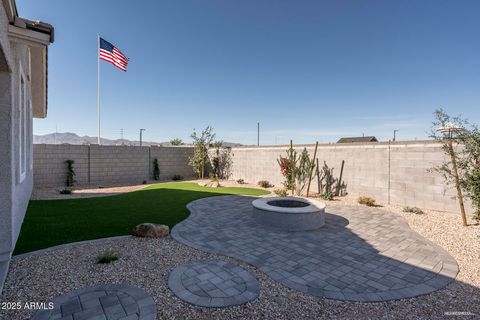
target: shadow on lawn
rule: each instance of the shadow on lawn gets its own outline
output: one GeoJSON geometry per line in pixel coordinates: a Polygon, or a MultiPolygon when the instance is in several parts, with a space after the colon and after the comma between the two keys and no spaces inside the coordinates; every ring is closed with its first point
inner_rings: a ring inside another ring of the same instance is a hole
{"type": "Polygon", "coordinates": [[[219,188],[215,189],[195,186],[195,190],[189,190],[190,185],[179,183],[177,188],[148,188],[128,193],[105,197],[74,199],[50,200],[31,200],[29,205],[15,249],[14,254],[18,254],[67,243],[130,234],[132,230],[137,224],[147,222],[167,225],[171,228],[177,223],[188,217],[189,212],[185,206],[190,202],[202,198],[229,194],[248,193],[258,193],[253,189],[219,188]]]}

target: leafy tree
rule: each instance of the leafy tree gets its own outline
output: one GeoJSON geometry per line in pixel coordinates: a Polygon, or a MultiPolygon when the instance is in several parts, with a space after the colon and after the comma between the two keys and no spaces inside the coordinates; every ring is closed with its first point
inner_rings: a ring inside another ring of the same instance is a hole
{"type": "Polygon", "coordinates": [[[183,141],[181,140],[183,139],[177,138],[173,139],[170,142],[171,145],[174,146],[184,145],[183,141]]]}
{"type": "Polygon", "coordinates": [[[459,201],[464,225],[467,225],[463,204],[463,192],[470,199],[475,210],[474,218],[480,222],[480,132],[476,124],[470,124],[467,120],[460,116],[453,117],[446,114],[444,110],[439,109],[434,112],[435,119],[432,126],[431,137],[442,143],[442,149],[448,157],[445,162],[432,168],[432,170],[441,174],[444,178],[447,184],[454,185],[457,190],[457,197],[459,201]],[[440,133],[437,128],[444,128],[440,133]]]}
{"type": "Polygon", "coordinates": [[[192,167],[197,177],[203,179],[205,172],[205,165],[208,160],[208,151],[211,145],[215,138],[215,134],[211,126],[207,126],[199,135],[195,129],[191,135],[193,141],[194,149],[194,153],[190,159],[189,158],[189,163],[192,167]]]}
{"type": "Polygon", "coordinates": [[[216,141],[213,143],[213,147],[215,150],[214,156],[210,157],[210,161],[212,168],[211,177],[217,179],[218,179],[219,175],[220,165],[220,158],[221,156],[220,151],[223,145],[223,141],[216,141]]]}

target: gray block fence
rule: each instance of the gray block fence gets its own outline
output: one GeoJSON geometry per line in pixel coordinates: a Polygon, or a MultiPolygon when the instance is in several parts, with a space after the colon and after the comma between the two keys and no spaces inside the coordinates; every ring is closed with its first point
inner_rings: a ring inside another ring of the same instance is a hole
{"type": "MultiPolygon", "coordinates": [[[[347,192],[351,197],[364,196],[371,196],[380,202],[453,212],[458,212],[458,205],[455,197],[456,193],[453,187],[445,185],[442,176],[428,169],[443,162],[446,158],[439,143],[432,141],[400,141],[392,142],[329,144],[319,144],[317,156],[321,166],[325,160],[329,167],[334,168],[334,176],[339,177],[341,162],[345,161],[343,177],[347,192]]],[[[188,159],[193,153],[193,147],[148,147],[81,145],[42,145],[34,145],[34,159],[33,164],[34,187],[63,187],[66,173],[65,160],[71,159],[75,161],[76,179],[79,185],[102,185],[126,183],[140,183],[144,180],[151,180],[153,158],[159,158],[161,180],[171,179],[173,175],[179,174],[187,178],[195,178],[192,169],[188,164],[188,159]]],[[[285,156],[288,146],[235,147],[231,149],[230,179],[242,179],[251,183],[256,183],[261,180],[268,180],[276,186],[281,188],[283,179],[277,161],[280,155],[285,156]]],[[[295,146],[299,153],[305,147],[313,155],[314,145],[295,146]]],[[[312,192],[317,192],[317,181],[314,177],[311,188],[312,192]]],[[[468,213],[472,212],[471,207],[467,202],[468,213]]]]}
{"type": "Polygon", "coordinates": [[[36,144],[34,148],[34,160],[33,164],[34,170],[34,187],[38,188],[45,187],[59,187],[64,186],[66,174],[66,160],[74,160],[77,185],[83,186],[94,185],[107,185],[123,183],[141,183],[145,180],[153,180],[153,161],[155,157],[159,160],[160,180],[167,180],[178,174],[188,179],[193,178],[193,170],[187,163],[194,150],[189,147],[160,147],[116,146],[80,145],[56,145],[36,144]]]}

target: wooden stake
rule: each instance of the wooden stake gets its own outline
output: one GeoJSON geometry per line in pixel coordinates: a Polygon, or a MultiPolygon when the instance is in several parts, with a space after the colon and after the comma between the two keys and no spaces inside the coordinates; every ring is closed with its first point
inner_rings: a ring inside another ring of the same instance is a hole
{"type": "Polygon", "coordinates": [[[343,173],[345,160],[342,160],[341,168],[340,173],[339,179],[337,184],[336,191],[336,196],[339,196],[341,184],[342,182],[343,173]]]}
{"type": "MultiPolygon", "coordinates": [[[[294,179],[291,191],[292,192],[292,196],[294,196],[295,185],[295,181],[294,179]]],[[[290,149],[293,149],[293,142],[294,141],[290,140],[290,149]]]]}
{"type": "MultiPolygon", "coordinates": [[[[306,196],[309,197],[309,194],[311,182],[314,168],[314,166],[312,166],[310,170],[309,177],[309,179],[308,183],[306,196]]],[[[316,158],[318,146],[318,141],[317,141],[315,146],[314,155],[312,161],[314,163],[316,158]]]]}
{"type": "Polygon", "coordinates": [[[456,160],[452,143],[452,138],[448,138],[448,144],[450,151],[451,158],[452,162],[453,172],[455,179],[456,184],[457,194],[459,201],[460,208],[462,221],[464,226],[468,225],[466,217],[465,209],[463,199],[462,191],[460,186],[460,182],[458,172],[456,160]]]}

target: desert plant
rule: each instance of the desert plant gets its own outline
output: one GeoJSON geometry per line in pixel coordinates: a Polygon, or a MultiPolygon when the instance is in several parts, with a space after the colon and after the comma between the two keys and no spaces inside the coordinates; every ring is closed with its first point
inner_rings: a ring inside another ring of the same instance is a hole
{"type": "Polygon", "coordinates": [[[71,187],[75,184],[76,180],[74,179],[75,175],[74,164],[74,160],[66,160],[65,162],[67,165],[67,173],[66,177],[65,184],[67,187],[71,187]]]}
{"type": "Polygon", "coordinates": [[[119,259],[118,255],[113,251],[111,250],[107,250],[101,255],[97,258],[97,263],[102,264],[108,264],[119,259]]]}
{"type": "Polygon", "coordinates": [[[472,203],[474,204],[475,210],[473,217],[477,222],[480,222],[480,163],[476,168],[465,174],[464,179],[464,186],[467,192],[467,196],[471,199],[472,203]]]}
{"type": "Polygon", "coordinates": [[[183,139],[177,138],[173,139],[170,142],[170,143],[172,146],[176,146],[183,145],[184,144],[182,140],[183,139]]]}
{"type": "Polygon", "coordinates": [[[291,142],[290,147],[286,152],[287,154],[286,158],[281,156],[277,161],[280,167],[281,172],[285,179],[283,185],[286,189],[291,191],[292,195],[294,194],[295,186],[295,178],[297,163],[298,162],[297,155],[297,151],[293,148],[293,144],[291,142]]]}
{"type": "Polygon", "coordinates": [[[67,188],[65,188],[61,190],[60,189],[59,193],[64,195],[71,194],[72,194],[72,190],[67,188]]]}
{"type": "Polygon", "coordinates": [[[325,200],[330,201],[334,199],[334,197],[332,193],[330,192],[325,192],[327,193],[323,193],[321,196],[322,199],[325,200]]]}
{"type": "Polygon", "coordinates": [[[376,200],[370,197],[366,196],[360,196],[357,200],[358,203],[364,205],[371,207],[376,206],[376,200]]]}
{"type": "Polygon", "coordinates": [[[215,155],[210,158],[211,169],[210,176],[214,178],[218,178],[220,173],[219,171],[220,169],[220,151],[223,144],[223,141],[217,141],[213,143],[213,146],[215,150],[214,154],[215,155]]]}
{"type": "Polygon", "coordinates": [[[265,188],[269,188],[274,186],[272,185],[271,185],[269,181],[265,180],[261,180],[257,183],[260,187],[265,188]]]}
{"type": "Polygon", "coordinates": [[[333,197],[333,187],[337,181],[338,180],[333,177],[333,172],[334,168],[329,168],[329,167],[325,161],[324,162],[323,166],[320,171],[317,164],[318,186],[318,190],[321,195],[330,193],[333,197]]]}
{"type": "Polygon", "coordinates": [[[172,180],[177,181],[183,180],[184,178],[182,175],[176,174],[172,177],[172,180]]]}
{"type": "Polygon", "coordinates": [[[235,181],[239,184],[245,184],[245,183],[244,179],[238,179],[235,181]]]}
{"type": "Polygon", "coordinates": [[[160,176],[160,172],[158,159],[156,158],[154,158],[153,163],[153,176],[154,180],[159,180],[160,176]]]}
{"type": "Polygon", "coordinates": [[[277,196],[282,197],[286,197],[288,194],[288,190],[284,188],[280,189],[275,189],[274,192],[277,196]]]}
{"type": "Polygon", "coordinates": [[[308,182],[310,177],[310,173],[314,166],[314,164],[310,158],[308,152],[305,147],[299,157],[298,165],[295,169],[295,175],[294,173],[295,181],[295,191],[297,196],[301,196],[308,182]]]}
{"type": "Polygon", "coordinates": [[[418,214],[424,214],[424,211],[421,209],[417,207],[411,207],[407,206],[403,208],[403,212],[413,213],[418,214]]]}
{"type": "Polygon", "coordinates": [[[194,151],[193,155],[189,158],[189,165],[192,166],[193,170],[197,177],[203,179],[205,172],[205,165],[208,160],[208,150],[211,144],[215,140],[215,135],[211,126],[207,126],[201,133],[200,135],[194,130],[191,136],[193,143],[194,147],[194,151]]]}

